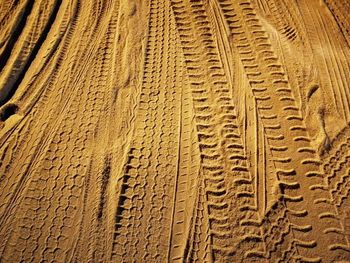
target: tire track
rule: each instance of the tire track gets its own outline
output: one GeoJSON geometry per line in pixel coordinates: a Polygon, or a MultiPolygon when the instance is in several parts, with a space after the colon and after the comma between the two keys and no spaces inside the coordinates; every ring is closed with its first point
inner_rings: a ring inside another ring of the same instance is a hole
{"type": "Polygon", "coordinates": [[[1,43],[0,56],[1,60],[0,65],[0,70],[2,70],[6,63],[10,55],[11,51],[23,30],[28,16],[33,8],[33,1],[28,0],[23,3],[17,3],[18,8],[13,7],[14,10],[10,10],[1,20],[1,25],[4,29],[1,35],[1,43]],[[13,15],[15,19],[11,19],[11,15],[13,15]]]}
{"type": "MultiPolygon", "coordinates": [[[[20,189],[23,180],[26,180],[27,173],[35,157],[35,154],[40,147],[48,124],[47,122],[42,123],[40,120],[45,119],[52,119],[53,113],[52,113],[55,103],[51,104],[47,111],[43,111],[45,108],[44,104],[46,101],[45,95],[49,94],[57,79],[58,72],[56,71],[48,80],[44,95],[38,103],[34,106],[32,111],[27,115],[25,121],[21,122],[16,130],[12,134],[13,138],[10,140],[3,140],[7,143],[10,143],[12,149],[13,146],[13,158],[7,160],[3,163],[1,168],[5,168],[1,182],[2,185],[0,195],[3,201],[0,208],[2,211],[2,215],[1,220],[5,220],[7,214],[9,209],[12,209],[10,204],[12,199],[15,199],[17,190],[13,191],[9,191],[8,189],[20,189]],[[18,168],[14,164],[18,163],[21,162],[18,168]],[[40,116],[37,120],[34,116],[40,116]],[[30,128],[37,127],[38,130],[30,128]],[[17,183],[18,176],[20,178],[17,183]]],[[[8,235],[9,233],[8,228],[2,223],[3,227],[1,231],[3,241],[7,239],[3,235],[8,235]]],[[[68,44],[70,40],[69,34],[67,36],[67,40],[63,46],[61,54],[63,57],[68,44]]],[[[74,28],[74,17],[71,27],[72,31],[74,28]]],[[[59,69],[59,64],[55,64],[56,68],[59,69]]]]}
{"type": "Polygon", "coordinates": [[[115,235],[112,256],[112,260],[138,260],[163,261],[168,257],[167,248],[169,242],[170,228],[167,222],[171,221],[172,211],[172,202],[174,194],[174,186],[177,174],[178,156],[178,139],[177,139],[179,128],[180,97],[179,88],[182,82],[181,77],[177,71],[178,67],[178,61],[176,57],[174,28],[171,26],[169,8],[168,4],[161,1],[150,1],[150,28],[146,53],[143,82],[140,97],[139,107],[136,113],[134,139],[131,145],[120,186],[119,198],[117,210],[115,235]],[[143,235],[139,235],[140,231],[143,235]]]}
{"type": "Polygon", "coordinates": [[[337,23],[342,31],[343,35],[347,42],[348,46],[350,46],[350,20],[348,16],[348,12],[350,11],[350,6],[349,2],[341,0],[340,1],[328,0],[324,0],[325,3],[328,7],[332,13],[337,22],[337,23]]]}
{"type": "Polygon", "coordinates": [[[348,80],[345,76],[350,74],[349,71],[349,63],[342,58],[348,57],[349,50],[344,48],[343,41],[332,38],[333,31],[339,29],[331,18],[329,13],[317,6],[318,12],[315,12],[314,5],[307,1],[301,1],[299,5],[304,15],[303,18],[308,28],[310,37],[313,33],[315,39],[311,42],[314,53],[317,53],[321,46],[322,61],[320,57],[317,62],[320,72],[321,83],[328,89],[326,91],[333,99],[334,106],[340,103],[340,106],[335,108],[337,109],[346,123],[349,121],[350,100],[348,94],[349,85],[348,80]],[[332,33],[330,33],[328,28],[332,28],[332,33]],[[318,13],[322,12],[322,16],[318,13]]]}
{"type": "MultiPolygon", "coordinates": [[[[46,1],[38,2],[38,4],[34,4],[32,8],[28,8],[29,12],[27,13],[28,23],[24,22],[23,25],[23,36],[18,32],[13,34],[20,39],[14,39],[14,44],[11,51],[6,49],[3,54],[6,56],[11,54],[11,58],[17,58],[10,61],[10,63],[6,64],[1,72],[1,79],[0,86],[2,91],[1,104],[6,103],[12,97],[28,69],[43,43],[55,19],[61,5],[62,0],[56,0],[51,2],[46,1]],[[38,19],[29,19],[35,17],[38,19]]],[[[0,57],[0,61],[5,63],[7,60],[0,57]]]]}
{"type": "Polygon", "coordinates": [[[254,188],[246,165],[246,157],[244,152],[239,129],[236,121],[235,108],[232,102],[232,94],[218,52],[216,43],[213,39],[214,34],[210,29],[210,22],[206,13],[206,5],[200,1],[172,1],[174,12],[185,57],[188,75],[192,91],[195,118],[201,156],[201,161],[209,221],[210,235],[210,252],[209,259],[221,261],[241,260],[246,257],[259,257],[263,255],[259,229],[254,222],[258,220],[256,205],[254,201],[254,188]]]}
{"type": "Polygon", "coordinates": [[[320,161],[316,157],[314,150],[310,146],[310,141],[303,122],[303,118],[294,98],[287,76],[273,50],[268,37],[249,1],[243,0],[233,3],[223,0],[219,3],[231,31],[233,47],[238,55],[244,68],[257,103],[259,116],[262,121],[270,150],[274,159],[275,166],[281,192],[280,199],[288,209],[295,212],[288,214],[288,219],[293,227],[290,232],[288,249],[284,250],[281,260],[292,260],[319,261],[323,258],[334,258],[341,257],[341,252],[333,249],[334,244],[343,244],[344,238],[340,235],[326,230],[338,226],[338,222],[329,218],[325,220],[321,216],[323,212],[335,213],[333,207],[323,200],[329,197],[328,192],[318,186],[322,183],[322,175],[319,170],[320,161]],[[317,243],[322,244],[328,244],[328,250],[318,249],[317,243]]]}
{"type": "Polygon", "coordinates": [[[341,222],[341,227],[333,230],[345,236],[348,244],[339,246],[338,248],[348,251],[350,250],[349,240],[350,234],[347,221],[347,216],[348,210],[347,206],[349,198],[350,189],[350,185],[348,182],[350,175],[350,150],[349,127],[345,127],[336,137],[333,141],[331,150],[323,156],[324,163],[323,164],[323,169],[326,176],[326,181],[324,187],[330,191],[331,197],[330,201],[335,206],[337,213],[334,215],[326,213],[322,216],[327,217],[333,216],[341,222]]]}
{"type": "Polygon", "coordinates": [[[346,159],[350,154],[350,140],[348,135],[349,131],[349,127],[344,128],[335,138],[332,142],[332,147],[329,152],[328,152],[322,156],[323,162],[323,170],[326,176],[325,187],[332,189],[340,178],[335,176],[335,172],[339,170],[339,166],[344,163],[346,159]]]}
{"type": "MultiPolygon", "coordinates": [[[[17,225],[14,229],[10,246],[6,249],[4,258],[13,251],[17,251],[15,254],[25,260],[33,259],[38,256],[46,259],[51,262],[54,258],[63,260],[67,252],[67,246],[63,245],[70,242],[67,238],[69,232],[74,228],[72,219],[77,215],[76,211],[81,194],[81,188],[83,183],[84,167],[84,163],[88,154],[86,143],[92,135],[94,124],[98,118],[97,116],[92,116],[94,111],[99,108],[98,100],[101,104],[103,98],[95,92],[93,93],[89,90],[78,89],[78,93],[73,93],[73,98],[70,103],[76,102],[77,105],[84,103],[82,107],[78,107],[74,108],[66,107],[62,115],[67,117],[65,121],[59,120],[56,124],[61,126],[60,130],[53,135],[53,139],[49,138],[48,144],[43,144],[49,146],[49,150],[43,149],[35,165],[30,168],[31,177],[29,181],[25,183],[25,188],[21,195],[21,199],[16,216],[16,221],[17,225]],[[26,233],[31,225],[40,228],[35,231],[32,231],[29,236],[26,233]],[[80,111],[81,122],[78,122],[75,131],[73,123],[76,119],[80,111]],[[36,220],[43,217],[46,218],[43,224],[36,224],[36,220]],[[41,187],[51,187],[51,191],[47,191],[52,196],[47,196],[46,191],[41,187]],[[51,226],[47,225],[52,219],[54,223],[51,226]],[[21,246],[26,249],[23,251],[18,251],[21,246]],[[26,226],[22,226],[23,222],[27,222],[26,226]],[[27,245],[22,246],[23,242],[27,242],[27,245]],[[79,97],[87,99],[81,101],[79,97]],[[38,215],[33,217],[33,213],[38,215]],[[72,141],[70,136],[75,139],[72,141]],[[46,232],[47,236],[42,235],[46,232]],[[41,252],[33,253],[38,250],[41,252]],[[55,153],[53,157],[51,153],[55,153]]],[[[88,51],[85,58],[92,59],[88,51]]],[[[74,77],[69,84],[72,85],[76,80],[74,77]]],[[[82,75],[77,72],[78,77],[82,75]]],[[[82,81],[82,86],[86,83],[82,81]]]]}
{"type": "MultiPolygon", "coordinates": [[[[169,245],[169,254],[168,261],[177,262],[183,262],[184,260],[188,260],[190,245],[188,245],[193,242],[192,234],[194,221],[198,220],[196,211],[198,203],[198,189],[200,176],[199,171],[200,160],[199,159],[199,151],[196,131],[194,128],[194,118],[192,112],[193,106],[191,92],[188,86],[187,80],[184,81],[182,92],[181,126],[178,168],[178,177],[176,182],[176,186],[172,224],[172,233],[169,245]]],[[[184,73],[184,60],[181,56],[181,70],[180,70],[182,76],[184,73]]],[[[178,42],[178,47],[181,47],[178,42]]]]}
{"type": "Polygon", "coordinates": [[[208,211],[206,207],[206,201],[204,185],[202,180],[201,185],[198,185],[197,198],[197,204],[195,208],[193,220],[192,232],[188,241],[184,256],[185,262],[213,262],[210,249],[211,246],[209,221],[208,216],[208,211]]]}

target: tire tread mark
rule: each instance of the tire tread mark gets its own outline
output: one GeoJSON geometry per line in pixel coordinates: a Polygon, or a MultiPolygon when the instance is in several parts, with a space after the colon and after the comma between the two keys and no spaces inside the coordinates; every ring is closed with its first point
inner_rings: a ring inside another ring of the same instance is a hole
{"type": "MultiPolygon", "coordinates": [[[[282,75],[271,74],[270,65],[280,65],[279,60],[272,48],[269,39],[254,10],[249,0],[241,0],[235,3],[223,0],[219,0],[223,15],[230,14],[235,20],[226,20],[231,32],[233,47],[239,55],[257,103],[260,117],[269,114],[277,114],[276,118],[267,119],[261,118],[266,136],[284,136],[277,140],[266,140],[274,158],[282,158],[291,156],[288,151],[308,146],[308,142],[301,140],[293,140],[294,137],[309,137],[305,129],[297,129],[292,134],[288,127],[296,125],[304,127],[303,120],[300,110],[291,112],[289,110],[290,106],[296,107],[296,103],[286,75],[281,68],[282,75]],[[252,70],[246,67],[253,64],[259,66],[253,70],[262,74],[249,74],[252,70]],[[288,93],[282,92],[281,88],[288,88],[288,93]]],[[[281,192],[280,198],[290,210],[296,211],[304,209],[307,202],[313,203],[317,200],[313,197],[308,201],[312,192],[316,190],[315,186],[322,182],[321,178],[296,179],[306,173],[319,170],[319,162],[313,154],[300,151],[300,155],[288,163],[275,162],[275,167],[279,170],[278,179],[278,185],[281,192]],[[297,167],[291,172],[290,167],[297,167]]],[[[319,251],[316,246],[303,246],[303,242],[329,242],[326,235],[322,236],[322,241],[318,234],[329,227],[328,224],[339,225],[335,220],[329,222],[323,221],[319,224],[314,224],[312,228],[304,228],[308,223],[318,219],[320,213],[325,210],[334,210],[330,205],[322,204],[317,208],[308,206],[308,213],[297,217],[298,213],[288,214],[288,224],[295,226],[290,230],[294,237],[289,239],[291,246],[287,249],[285,254],[293,258],[318,261],[324,251],[319,251]],[[309,254],[313,251],[314,259],[310,259],[309,254]],[[297,229],[306,229],[301,232],[297,229]]],[[[343,236],[334,234],[334,242],[344,242],[343,236]]],[[[317,189],[319,197],[328,196],[327,191],[317,189]]],[[[338,253],[332,250],[334,256],[338,253]]],[[[324,257],[331,257],[327,253],[324,257]]],[[[328,243],[330,248],[332,244],[328,243]]]]}

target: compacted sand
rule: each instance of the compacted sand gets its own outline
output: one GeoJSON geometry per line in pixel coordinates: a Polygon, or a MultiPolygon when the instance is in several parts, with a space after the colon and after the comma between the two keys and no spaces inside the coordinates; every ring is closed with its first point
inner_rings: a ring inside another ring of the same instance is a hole
{"type": "Polygon", "coordinates": [[[0,262],[314,262],[350,262],[350,0],[0,0],[0,262]]]}

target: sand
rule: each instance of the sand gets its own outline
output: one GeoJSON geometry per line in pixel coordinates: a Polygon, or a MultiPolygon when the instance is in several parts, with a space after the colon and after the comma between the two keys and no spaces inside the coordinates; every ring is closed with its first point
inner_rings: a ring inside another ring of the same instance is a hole
{"type": "Polygon", "coordinates": [[[350,2],[346,0],[39,0],[1,0],[0,9],[0,262],[297,262],[350,262],[350,2]]]}

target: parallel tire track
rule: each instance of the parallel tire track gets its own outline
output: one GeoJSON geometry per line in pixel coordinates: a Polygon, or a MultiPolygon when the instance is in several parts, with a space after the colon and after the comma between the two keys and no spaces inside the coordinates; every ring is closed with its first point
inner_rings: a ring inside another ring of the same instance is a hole
{"type": "MultiPolygon", "coordinates": [[[[33,260],[43,258],[48,261],[57,260],[64,260],[68,255],[72,241],[69,233],[76,231],[74,223],[80,215],[76,211],[81,205],[80,201],[89,151],[89,145],[99,113],[99,108],[102,104],[102,90],[89,85],[89,89],[82,89],[72,90],[72,99],[62,115],[67,117],[63,120],[58,118],[56,125],[60,126],[47,140],[39,153],[35,162],[28,170],[29,176],[23,188],[21,196],[17,202],[18,208],[14,217],[15,221],[12,226],[14,230],[9,244],[4,253],[4,257],[9,260],[9,255],[15,254],[16,258],[10,260],[33,260]],[[78,115],[81,116],[80,121],[76,121],[78,115]],[[73,103],[78,107],[69,107],[73,103]]],[[[77,79],[85,69],[78,68],[75,72],[77,77],[70,79],[70,85],[77,85],[77,79]]],[[[101,80],[102,75],[107,76],[101,67],[95,72],[101,80]]],[[[87,51],[81,61],[92,59],[87,51]]],[[[97,62],[102,63],[102,58],[97,62]]],[[[89,76],[95,77],[94,73],[89,76]]],[[[84,80],[81,85],[85,84],[84,80]]]]}
{"type": "Polygon", "coordinates": [[[315,151],[310,147],[310,139],[306,130],[301,112],[296,103],[286,74],[273,50],[268,37],[249,1],[243,0],[233,3],[224,0],[220,0],[219,3],[231,32],[233,47],[239,56],[257,103],[259,116],[261,118],[268,141],[268,146],[273,156],[281,193],[280,197],[287,209],[294,212],[288,214],[289,223],[293,226],[290,230],[289,245],[282,256],[282,260],[291,260],[318,261],[322,258],[335,258],[344,256],[341,250],[334,249],[345,242],[343,236],[331,230],[339,227],[339,222],[333,218],[322,218],[323,213],[335,213],[334,208],[327,201],[329,197],[328,191],[318,186],[322,185],[323,177],[320,171],[320,162],[316,157],[315,151]],[[328,250],[324,250],[316,244],[327,244],[328,250]]]}
{"type": "Polygon", "coordinates": [[[194,113],[201,157],[201,166],[205,188],[209,225],[211,259],[216,260],[241,260],[247,257],[263,257],[263,247],[260,231],[255,222],[258,222],[256,206],[254,202],[254,188],[246,165],[246,157],[244,152],[235,112],[230,88],[221,63],[205,9],[205,4],[201,1],[171,1],[180,36],[193,97],[194,113]]]}

